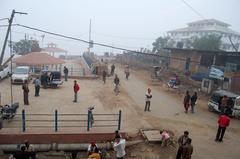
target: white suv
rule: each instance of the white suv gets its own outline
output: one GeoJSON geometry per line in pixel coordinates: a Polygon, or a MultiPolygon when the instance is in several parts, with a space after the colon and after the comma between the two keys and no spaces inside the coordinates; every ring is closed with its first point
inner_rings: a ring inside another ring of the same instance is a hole
{"type": "Polygon", "coordinates": [[[4,78],[9,76],[10,74],[10,69],[8,65],[6,65],[1,67],[0,68],[0,80],[2,80],[4,78]]]}
{"type": "Polygon", "coordinates": [[[27,81],[31,80],[30,67],[28,66],[20,66],[16,67],[16,68],[13,74],[12,75],[12,83],[21,84],[25,83],[25,81],[27,81]]]}

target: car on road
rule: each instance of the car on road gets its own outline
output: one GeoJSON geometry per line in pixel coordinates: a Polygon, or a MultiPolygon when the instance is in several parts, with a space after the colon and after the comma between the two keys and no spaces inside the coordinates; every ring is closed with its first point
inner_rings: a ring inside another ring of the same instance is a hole
{"type": "Polygon", "coordinates": [[[0,80],[2,80],[4,78],[8,77],[10,74],[10,69],[8,65],[4,65],[6,66],[0,66],[0,80]]]}
{"type": "Polygon", "coordinates": [[[17,84],[22,84],[26,82],[24,81],[30,81],[31,79],[31,74],[30,67],[28,66],[20,66],[16,67],[16,68],[13,74],[12,75],[12,83],[17,84]]]}
{"type": "Polygon", "coordinates": [[[40,75],[41,84],[43,87],[44,88],[50,87],[51,88],[56,88],[64,83],[63,82],[61,79],[61,72],[59,71],[51,71],[43,70],[41,76],[40,75]]]}
{"type": "Polygon", "coordinates": [[[224,90],[216,90],[218,91],[214,91],[211,96],[208,102],[208,109],[211,111],[219,113],[221,112],[219,105],[219,101],[221,100],[221,97],[226,96],[232,100],[233,102],[233,106],[231,108],[231,114],[228,115],[238,118],[240,118],[240,95],[235,94],[224,90]]]}

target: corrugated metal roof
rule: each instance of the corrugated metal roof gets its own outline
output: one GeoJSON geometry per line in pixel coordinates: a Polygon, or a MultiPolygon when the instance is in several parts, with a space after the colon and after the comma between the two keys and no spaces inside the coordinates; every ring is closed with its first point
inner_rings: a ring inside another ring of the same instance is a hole
{"type": "Polygon", "coordinates": [[[33,52],[31,53],[30,53],[26,55],[13,59],[13,62],[17,64],[18,65],[37,66],[35,65],[53,65],[66,63],[64,61],[58,58],[56,58],[46,53],[42,52],[33,52]]]}

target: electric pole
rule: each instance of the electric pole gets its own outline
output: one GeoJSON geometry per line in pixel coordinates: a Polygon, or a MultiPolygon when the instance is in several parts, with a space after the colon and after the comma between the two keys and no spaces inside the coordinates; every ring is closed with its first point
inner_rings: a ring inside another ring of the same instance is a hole
{"type": "Polygon", "coordinates": [[[11,27],[15,13],[20,14],[25,14],[25,15],[28,13],[21,12],[17,12],[14,10],[13,9],[11,16],[9,20],[9,23],[5,39],[3,45],[1,54],[0,59],[0,67],[2,64],[4,55],[7,42],[11,28],[11,27]]]}
{"type": "Polygon", "coordinates": [[[92,47],[91,41],[92,43],[91,38],[91,20],[90,18],[89,31],[89,46],[88,50],[90,54],[90,50],[92,47]]]}

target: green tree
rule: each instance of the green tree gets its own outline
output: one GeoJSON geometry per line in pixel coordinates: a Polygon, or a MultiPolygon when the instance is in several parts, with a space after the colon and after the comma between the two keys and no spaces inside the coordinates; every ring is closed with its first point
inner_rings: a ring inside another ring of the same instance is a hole
{"type": "Polygon", "coordinates": [[[221,40],[221,36],[214,34],[210,34],[212,35],[207,35],[200,38],[196,37],[193,42],[192,45],[192,46],[194,49],[207,50],[220,50],[221,44],[222,44],[221,40]]]}
{"type": "Polygon", "coordinates": [[[40,49],[39,44],[37,40],[21,40],[18,42],[13,43],[13,47],[12,45],[14,53],[21,55],[23,55],[27,54],[31,52],[37,52],[41,51],[41,47],[40,49]]]}
{"type": "Polygon", "coordinates": [[[175,42],[171,39],[169,38],[171,37],[166,36],[164,37],[160,37],[155,40],[156,41],[152,43],[153,47],[152,51],[153,53],[158,52],[162,51],[160,50],[166,47],[173,47],[173,46],[175,42]]]}

